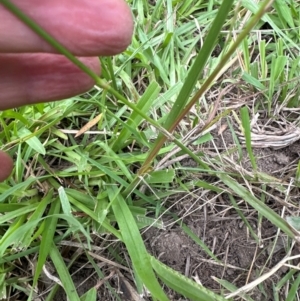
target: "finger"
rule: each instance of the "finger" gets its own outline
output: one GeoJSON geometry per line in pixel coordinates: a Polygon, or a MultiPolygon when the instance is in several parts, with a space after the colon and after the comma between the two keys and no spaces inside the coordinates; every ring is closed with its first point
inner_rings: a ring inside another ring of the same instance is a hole
{"type": "Polygon", "coordinates": [[[0,182],[4,181],[10,175],[12,171],[13,166],[13,162],[11,158],[5,153],[1,151],[0,152],[0,182]]]}
{"type": "MultiPolygon", "coordinates": [[[[80,56],[112,55],[123,51],[130,44],[133,28],[133,23],[131,11],[124,0],[53,0],[49,1],[33,0],[11,0],[11,1],[74,54],[80,56]]],[[[4,53],[37,52],[56,52],[44,40],[39,37],[30,29],[0,4],[0,52],[4,53]]]]}
{"type": "MultiPolygon", "coordinates": [[[[28,104],[46,101],[59,100],[83,93],[93,87],[94,82],[91,78],[63,56],[54,54],[0,54],[0,110],[2,110],[28,104]]],[[[96,73],[100,75],[100,64],[98,58],[86,58],[79,58],[84,63],[96,73]]]]}

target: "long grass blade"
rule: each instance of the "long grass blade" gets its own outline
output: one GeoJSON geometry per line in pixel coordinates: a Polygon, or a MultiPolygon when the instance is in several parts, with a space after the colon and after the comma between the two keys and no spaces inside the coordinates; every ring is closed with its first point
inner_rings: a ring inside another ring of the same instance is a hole
{"type": "Polygon", "coordinates": [[[188,278],[182,275],[178,272],[170,268],[151,256],[151,262],[152,266],[157,274],[165,284],[177,292],[184,296],[190,300],[197,301],[225,301],[226,299],[213,293],[213,292],[207,289],[188,278]]]}
{"type": "Polygon", "coordinates": [[[276,213],[270,208],[255,197],[245,188],[241,185],[235,180],[228,176],[224,174],[218,176],[223,182],[239,196],[247,202],[261,214],[275,225],[280,229],[287,235],[292,238],[295,239],[298,235],[297,231],[293,230],[285,220],[284,220],[276,213]]]}
{"type": "Polygon", "coordinates": [[[39,277],[41,273],[52,245],[57,223],[57,217],[53,217],[52,215],[58,214],[60,210],[60,204],[57,198],[51,205],[48,215],[50,217],[46,219],[45,224],[44,232],[42,234],[42,239],[40,247],[38,260],[37,265],[35,271],[33,283],[35,287],[36,285],[39,277]]]}
{"type": "Polygon", "coordinates": [[[158,282],[156,278],[149,259],[147,251],[140,233],[133,216],[126,203],[119,191],[115,188],[111,187],[108,194],[112,203],[112,207],[120,229],[122,235],[123,241],[125,244],[131,259],[135,271],[137,275],[143,282],[152,295],[159,300],[163,301],[168,299],[158,282]]]}
{"type": "Polygon", "coordinates": [[[55,245],[55,244],[51,242],[51,246],[49,254],[58,274],[59,275],[62,286],[66,293],[69,300],[76,301],[80,301],[80,299],[76,290],[76,288],[68,270],[62,257],[59,251],[55,245]]]}

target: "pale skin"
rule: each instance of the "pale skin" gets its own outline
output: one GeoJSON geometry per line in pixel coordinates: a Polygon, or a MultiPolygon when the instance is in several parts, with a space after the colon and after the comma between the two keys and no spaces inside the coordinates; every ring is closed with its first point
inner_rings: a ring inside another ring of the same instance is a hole
{"type": "MultiPolygon", "coordinates": [[[[94,83],[91,79],[63,56],[56,54],[55,50],[9,12],[0,4],[0,110],[7,109],[34,103],[58,100],[83,93],[93,87],[94,83]]],[[[98,56],[105,55],[112,55],[122,52],[130,43],[133,30],[133,23],[131,11],[124,0],[53,0],[49,1],[33,0],[10,0],[33,19],[44,29],[53,36],[96,73],[100,75],[100,66],[98,56]]],[[[11,174],[13,167],[13,160],[5,153],[0,150],[0,181],[4,180],[11,174]]]]}

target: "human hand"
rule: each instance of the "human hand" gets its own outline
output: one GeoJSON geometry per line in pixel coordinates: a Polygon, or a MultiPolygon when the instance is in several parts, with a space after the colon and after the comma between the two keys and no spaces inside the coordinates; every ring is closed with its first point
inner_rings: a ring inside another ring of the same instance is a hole
{"type": "MultiPolygon", "coordinates": [[[[67,98],[84,92],[90,89],[94,84],[93,80],[79,69],[63,56],[56,54],[55,50],[2,6],[0,2],[0,110],[6,109],[33,103],[57,100],[67,98]]],[[[96,73],[100,74],[99,55],[112,55],[122,52],[130,43],[133,30],[133,22],[131,12],[124,0],[53,0],[49,1],[33,0],[10,0],[12,2],[75,55],[79,56],[80,60],[96,73]]],[[[5,180],[11,173],[13,166],[13,161],[8,155],[0,150],[0,181],[5,180]]]]}

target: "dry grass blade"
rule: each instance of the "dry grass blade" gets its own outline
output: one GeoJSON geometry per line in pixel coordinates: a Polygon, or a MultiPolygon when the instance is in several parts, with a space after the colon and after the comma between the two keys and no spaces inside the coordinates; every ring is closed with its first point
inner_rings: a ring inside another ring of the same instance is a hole
{"type": "MultiPolygon", "coordinates": [[[[281,122],[277,122],[270,120],[265,124],[258,124],[257,120],[258,116],[256,116],[251,122],[252,127],[251,130],[251,138],[252,146],[256,148],[267,148],[269,147],[275,149],[280,149],[288,146],[294,143],[300,139],[300,128],[290,123],[284,118],[281,122]]],[[[244,143],[246,138],[239,132],[240,140],[244,143]]]]}
{"type": "Polygon", "coordinates": [[[83,134],[87,131],[92,127],[98,123],[101,119],[103,115],[102,114],[101,112],[100,114],[87,123],[87,124],[80,129],[75,136],[75,138],[83,134]]]}
{"type": "MultiPolygon", "coordinates": [[[[281,135],[259,134],[251,133],[252,146],[256,148],[266,148],[270,147],[274,149],[280,149],[288,146],[294,143],[300,139],[300,130],[299,128],[295,128],[281,135]]],[[[239,137],[243,143],[245,140],[243,136],[239,137]]]]}
{"type": "Polygon", "coordinates": [[[104,262],[108,264],[118,268],[121,269],[122,269],[128,272],[130,272],[132,271],[128,268],[124,266],[114,262],[104,257],[94,253],[90,252],[88,252],[89,255],[98,260],[102,262],[104,262]]]}
{"type": "Polygon", "coordinates": [[[269,271],[252,282],[240,288],[236,291],[226,296],[226,299],[229,299],[242,294],[254,288],[267,279],[271,277],[270,276],[274,275],[280,268],[284,266],[286,262],[292,260],[300,258],[300,255],[295,255],[297,256],[286,257],[282,260],[276,265],[272,268],[269,271]]]}

